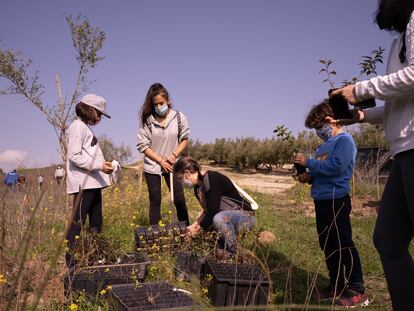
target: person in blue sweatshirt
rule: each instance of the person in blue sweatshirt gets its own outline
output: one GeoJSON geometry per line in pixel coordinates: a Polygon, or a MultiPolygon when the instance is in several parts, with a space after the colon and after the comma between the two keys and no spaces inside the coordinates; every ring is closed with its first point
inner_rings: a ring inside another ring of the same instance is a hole
{"type": "Polygon", "coordinates": [[[303,154],[299,153],[295,155],[294,162],[307,167],[307,172],[299,175],[298,180],[303,183],[311,183],[311,195],[315,203],[316,223],[320,247],[324,251],[326,264],[328,269],[330,282],[326,289],[318,290],[319,300],[334,300],[335,304],[346,307],[353,307],[359,305],[367,305],[369,301],[365,294],[363,275],[359,255],[352,238],[352,232],[350,219],[351,203],[349,194],[350,186],[350,181],[352,177],[356,153],[356,147],[351,135],[342,131],[341,127],[334,123],[334,116],[330,103],[326,100],[311,109],[305,121],[305,127],[317,130],[316,134],[324,141],[316,150],[313,157],[309,159],[303,154]]]}

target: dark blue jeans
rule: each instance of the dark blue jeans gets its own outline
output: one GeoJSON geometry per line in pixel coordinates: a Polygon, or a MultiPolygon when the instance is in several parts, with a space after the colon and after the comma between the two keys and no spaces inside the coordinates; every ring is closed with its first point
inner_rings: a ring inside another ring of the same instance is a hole
{"type": "Polygon", "coordinates": [[[237,233],[241,232],[241,231],[250,229],[256,222],[255,217],[250,215],[250,213],[245,211],[239,210],[230,210],[226,211],[223,211],[216,214],[213,219],[213,226],[220,234],[224,239],[224,248],[230,252],[234,252],[234,245],[237,237],[237,233]]]}
{"type": "Polygon", "coordinates": [[[344,197],[332,200],[314,200],[315,206],[317,231],[318,233],[320,247],[324,251],[326,263],[329,272],[330,284],[332,287],[337,289],[337,292],[341,292],[346,286],[351,289],[364,293],[364,285],[363,276],[359,254],[352,238],[352,231],[350,219],[351,203],[349,195],[344,197]]]}
{"type": "Polygon", "coordinates": [[[414,301],[413,297],[414,283],[414,265],[413,260],[409,252],[409,247],[414,235],[414,150],[410,150],[396,155],[382,196],[374,233],[374,243],[380,255],[392,302],[393,310],[403,311],[408,310],[414,310],[414,301]]]}

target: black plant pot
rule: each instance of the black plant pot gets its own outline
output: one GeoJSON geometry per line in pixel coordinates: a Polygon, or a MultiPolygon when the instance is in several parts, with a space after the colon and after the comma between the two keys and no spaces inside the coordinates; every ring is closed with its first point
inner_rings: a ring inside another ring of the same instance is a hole
{"type": "Polygon", "coordinates": [[[205,275],[207,278],[211,277],[211,279],[208,290],[208,294],[212,302],[213,306],[227,306],[242,305],[246,306],[263,305],[267,304],[269,288],[269,281],[259,266],[254,265],[234,264],[225,264],[212,260],[206,260],[205,275]]]}
{"type": "MultiPolygon", "coordinates": [[[[352,118],[352,115],[349,106],[348,102],[342,97],[340,96],[334,96],[336,97],[329,98],[329,102],[332,108],[335,118],[336,119],[348,119],[352,118]]],[[[374,98],[371,98],[364,101],[355,104],[355,108],[360,109],[364,109],[371,108],[376,106],[376,102],[374,98]]],[[[328,95],[330,95],[332,91],[337,90],[335,89],[331,89],[328,91],[328,95]]]]}
{"type": "Polygon", "coordinates": [[[154,282],[150,283],[145,283],[137,285],[131,284],[114,285],[110,293],[110,310],[125,311],[136,311],[162,309],[175,308],[180,310],[187,309],[191,309],[195,306],[193,300],[188,294],[176,289],[170,284],[166,282],[154,282]]]}
{"type": "Polygon", "coordinates": [[[143,254],[128,254],[128,258],[123,263],[110,265],[103,265],[81,268],[73,267],[69,269],[63,279],[65,296],[68,296],[70,291],[75,291],[80,292],[84,291],[87,296],[95,297],[103,289],[104,289],[109,285],[118,284],[133,283],[137,281],[143,281],[145,277],[147,267],[150,262],[148,257],[143,254]]]}
{"type": "Polygon", "coordinates": [[[175,270],[176,270],[176,277],[183,280],[190,281],[193,275],[194,275],[199,279],[203,278],[204,274],[205,266],[205,258],[196,255],[189,251],[187,252],[178,253],[177,258],[175,270]]]}
{"type": "MultiPolygon", "coordinates": [[[[329,98],[329,104],[331,105],[335,119],[351,119],[352,117],[351,111],[350,111],[348,103],[342,96],[337,96],[329,98]]],[[[331,89],[328,91],[328,95],[330,95],[332,91],[337,90],[335,89],[331,89]]]]}

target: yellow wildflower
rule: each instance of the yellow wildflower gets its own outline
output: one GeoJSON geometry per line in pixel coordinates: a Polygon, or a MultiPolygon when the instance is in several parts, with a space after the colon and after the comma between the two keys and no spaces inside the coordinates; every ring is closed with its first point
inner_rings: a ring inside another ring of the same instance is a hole
{"type": "Polygon", "coordinates": [[[79,308],[77,304],[72,303],[69,307],[69,308],[71,311],[75,311],[79,310],[79,308]]]}
{"type": "Polygon", "coordinates": [[[4,275],[2,274],[0,274],[0,285],[6,282],[6,279],[4,275]]]}

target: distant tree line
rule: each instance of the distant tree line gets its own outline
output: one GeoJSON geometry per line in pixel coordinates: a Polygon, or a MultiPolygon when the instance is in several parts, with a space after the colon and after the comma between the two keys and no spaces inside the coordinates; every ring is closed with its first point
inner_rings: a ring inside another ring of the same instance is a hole
{"type": "MultiPolygon", "coordinates": [[[[308,130],[304,130],[298,133],[297,137],[294,137],[288,129],[282,125],[276,127],[275,136],[271,138],[260,139],[252,137],[232,138],[217,138],[214,142],[208,143],[204,143],[199,140],[190,140],[187,150],[188,155],[198,160],[209,161],[216,165],[224,165],[233,167],[239,169],[253,169],[266,168],[270,171],[274,168],[279,168],[286,164],[291,163],[292,157],[295,151],[303,152],[309,156],[313,153],[321,141],[313,131],[308,130]]],[[[366,124],[362,124],[350,131],[358,147],[376,147],[387,148],[382,127],[366,124]]]]}

